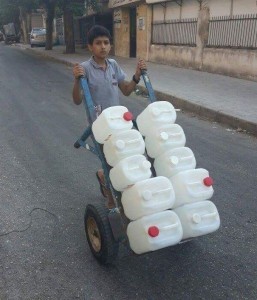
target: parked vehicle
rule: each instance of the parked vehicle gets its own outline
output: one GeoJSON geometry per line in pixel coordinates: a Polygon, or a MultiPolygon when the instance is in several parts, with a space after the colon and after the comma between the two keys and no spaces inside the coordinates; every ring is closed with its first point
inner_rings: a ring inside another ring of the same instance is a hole
{"type": "Polygon", "coordinates": [[[46,42],[46,29],[44,28],[33,28],[30,35],[30,43],[31,47],[38,46],[45,46],[46,42]]]}
{"type": "Polygon", "coordinates": [[[15,23],[10,23],[3,26],[3,31],[5,43],[8,44],[10,42],[20,42],[20,34],[19,34],[17,29],[14,24],[15,23]]]}
{"type": "Polygon", "coordinates": [[[0,29],[0,41],[3,41],[4,40],[4,36],[2,31],[0,29]]]}

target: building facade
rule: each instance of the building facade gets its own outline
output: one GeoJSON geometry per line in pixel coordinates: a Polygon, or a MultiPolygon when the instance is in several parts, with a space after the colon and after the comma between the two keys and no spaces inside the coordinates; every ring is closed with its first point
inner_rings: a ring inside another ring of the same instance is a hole
{"type": "Polygon", "coordinates": [[[114,44],[114,49],[115,55],[125,57],[143,57],[147,59],[148,51],[150,43],[151,37],[151,26],[152,14],[151,7],[144,2],[136,0],[109,0],[109,6],[113,11],[113,22],[114,44]]]}
{"type": "MultiPolygon", "coordinates": [[[[109,14],[108,25],[113,37],[113,54],[123,57],[141,57],[149,61],[202,70],[257,80],[257,0],[171,0],[167,1],[159,0],[109,0],[108,7],[105,14],[109,14]]],[[[105,25],[103,13],[94,16],[94,24],[105,25]]]]}
{"type": "Polygon", "coordinates": [[[151,42],[149,46],[149,55],[148,57],[150,61],[161,62],[177,66],[197,69],[239,77],[257,80],[257,2],[253,0],[187,0],[179,0],[166,2],[162,2],[158,0],[146,0],[148,4],[152,6],[153,12],[151,42]]]}

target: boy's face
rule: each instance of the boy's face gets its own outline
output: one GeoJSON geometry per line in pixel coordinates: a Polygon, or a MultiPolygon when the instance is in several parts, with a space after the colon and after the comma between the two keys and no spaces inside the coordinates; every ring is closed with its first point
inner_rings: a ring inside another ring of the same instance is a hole
{"type": "Polygon", "coordinates": [[[111,47],[109,38],[104,36],[99,37],[95,38],[92,45],[88,45],[89,49],[95,57],[101,59],[105,59],[108,55],[110,51],[111,47]]]}

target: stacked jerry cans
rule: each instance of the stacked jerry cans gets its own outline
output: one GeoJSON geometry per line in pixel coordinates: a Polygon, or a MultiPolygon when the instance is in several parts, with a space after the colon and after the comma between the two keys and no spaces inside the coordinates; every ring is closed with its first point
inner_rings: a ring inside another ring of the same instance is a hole
{"type": "Polygon", "coordinates": [[[203,235],[213,232],[219,228],[220,224],[220,219],[217,209],[213,203],[209,200],[212,196],[214,192],[212,186],[213,182],[207,170],[201,168],[196,169],[196,162],[195,157],[191,149],[185,146],[186,140],[183,129],[179,125],[174,124],[176,119],[176,112],[173,106],[169,102],[161,101],[152,103],[137,117],[137,123],[139,130],[145,137],[146,150],[149,156],[154,159],[154,166],[157,176],[164,176],[168,178],[172,184],[175,194],[175,202],[173,206],[173,211],[179,217],[183,230],[183,235],[182,239],[186,239],[203,235]]]}
{"type": "Polygon", "coordinates": [[[196,163],[193,151],[185,147],[186,139],[183,130],[179,125],[175,124],[176,112],[173,106],[164,100],[150,104],[138,117],[137,122],[139,131],[133,129],[132,116],[125,106],[116,106],[105,109],[91,127],[96,141],[103,144],[103,150],[107,163],[112,167],[110,171],[110,179],[114,188],[122,193],[121,201],[127,218],[131,221],[126,229],[131,249],[138,254],[152,251],[179,243],[181,240],[209,233],[218,229],[220,223],[218,213],[214,204],[208,200],[213,195],[212,180],[205,169],[195,169],[196,163]],[[154,166],[157,176],[152,178],[151,165],[144,154],[146,149],[149,157],[154,158],[154,166]],[[145,141],[142,136],[145,136],[145,141]]]}

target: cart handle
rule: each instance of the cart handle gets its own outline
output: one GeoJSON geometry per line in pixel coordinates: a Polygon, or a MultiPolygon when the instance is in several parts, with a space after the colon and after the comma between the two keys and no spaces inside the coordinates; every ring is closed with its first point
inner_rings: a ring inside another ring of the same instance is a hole
{"type": "Polygon", "coordinates": [[[146,69],[141,69],[141,74],[143,78],[146,88],[148,92],[150,101],[151,103],[157,101],[152,85],[146,69]]]}

